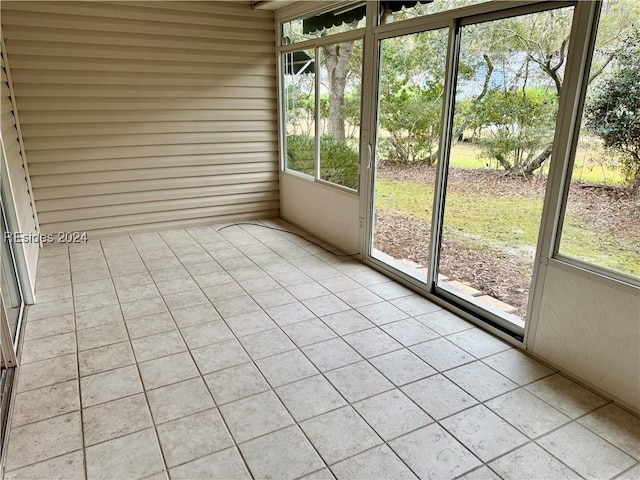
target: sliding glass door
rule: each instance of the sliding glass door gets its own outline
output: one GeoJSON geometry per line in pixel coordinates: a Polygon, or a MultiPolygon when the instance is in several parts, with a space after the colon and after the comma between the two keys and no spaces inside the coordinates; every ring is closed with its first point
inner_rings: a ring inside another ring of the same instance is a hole
{"type": "Polygon", "coordinates": [[[372,244],[372,256],[422,282],[426,282],[429,259],[429,242],[432,223],[432,209],[436,179],[446,67],[446,59],[449,28],[443,28],[380,40],[380,65],[377,146],[375,156],[377,163],[375,172],[372,244]]]}
{"type": "Polygon", "coordinates": [[[379,89],[371,230],[371,258],[404,275],[409,281],[519,336],[524,332],[544,198],[573,15],[574,6],[550,3],[505,9],[487,6],[481,14],[439,16],[449,21],[438,22],[435,14],[428,24],[449,24],[447,28],[430,29],[389,38],[388,27],[379,40],[379,89]]]}

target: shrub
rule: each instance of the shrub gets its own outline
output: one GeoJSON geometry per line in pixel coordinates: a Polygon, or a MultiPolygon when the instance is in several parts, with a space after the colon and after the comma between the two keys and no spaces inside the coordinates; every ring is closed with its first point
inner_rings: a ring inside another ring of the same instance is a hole
{"type": "MultiPolygon", "coordinates": [[[[359,154],[345,142],[339,142],[329,135],[325,135],[320,138],[320,169],[321,167],[320,178],[326,181],[353,189],[358,189],[359,171],[359,154]]],[[[289,135],[287,139],[287,164],[288,168],[313,176],[315,172],[315,139],[309,136],[289,135]]]]}

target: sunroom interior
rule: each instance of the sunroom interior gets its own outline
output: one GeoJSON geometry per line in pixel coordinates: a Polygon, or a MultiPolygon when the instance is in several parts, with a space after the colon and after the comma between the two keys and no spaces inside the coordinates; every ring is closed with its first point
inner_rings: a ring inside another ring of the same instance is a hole
{"type": "MultiPolygon", "coordinates": [[[[0,329],[2,372],[2,475],[6,478],[519,478],[636,478],[640,477],[640,199],[627,185],[577,182],[578,162],[601,144],[586,127],[597,84],[624,67],[617,54],[640,26],[640,9],[634,1],[446,0],[396,1],[8,1],[1,3],[2,303],[0,329]],[[606,198],[616,198],[608,210],[598,205],[606,198]],[[518,102],[514,111],[495,101],[518,102]]],[[[622,178],[613,159],[596,167],[622,178]]]]}

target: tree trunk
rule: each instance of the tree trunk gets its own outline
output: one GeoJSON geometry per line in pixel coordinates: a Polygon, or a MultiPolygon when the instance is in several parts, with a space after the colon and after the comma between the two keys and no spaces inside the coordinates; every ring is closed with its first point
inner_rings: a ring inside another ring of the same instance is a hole
{"type": "Polygon", "coordinates": [[[350,65],[354,42],[344,43],[322,47],[322,53],[329,80],[328,88],[329,92],[328,132],[337,141],[344,142],[346,138],[345,131],[345,124],[343,110],[345,94],[346,82],[350,69],[350,65]]]}
{"type": "Polygon", "coordinates": [[[549,144],[534,160],[526,165],[523,173],[527,175],[533,174],[536,170],[542,166],[547,159],[551,156],[553,145],[549,144]]]}

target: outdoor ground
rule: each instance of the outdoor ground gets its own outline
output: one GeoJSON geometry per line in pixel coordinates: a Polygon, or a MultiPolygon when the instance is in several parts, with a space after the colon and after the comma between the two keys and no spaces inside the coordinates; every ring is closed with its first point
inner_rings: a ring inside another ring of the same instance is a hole
{"type": "MultiPolygon", "coordinates": [[[[491,169],[452,168],[449,176],[440,272],[453,279],[462,281],[517,308],[519,315],[525,315],[546,180],[544,175],[528,178],[508,176],[491,169]]],[[[570,201],[561,248],[561,253],[633,275],[640,275],[640,208],[624,187],[575,181],[571,188],[570,201]]],[[[423,265],[427,265],[435,167],[420,164],[404,166],[381,161],[378,171],[376,195],[377,219],[374,247],[397,258],[406,258],[423,265]]]]}

